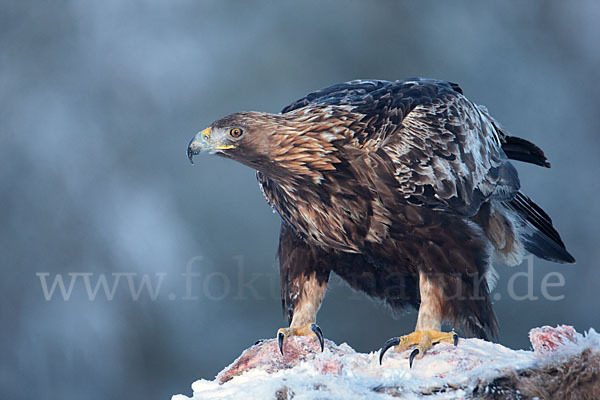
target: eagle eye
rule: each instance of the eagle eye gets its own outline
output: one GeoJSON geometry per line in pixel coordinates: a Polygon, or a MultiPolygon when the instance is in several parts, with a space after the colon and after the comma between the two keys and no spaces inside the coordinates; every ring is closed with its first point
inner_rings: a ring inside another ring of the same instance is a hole
{"type": "Polygon", "coordinates": [[[234,138],[236,139],[241,137],[243,133],[243,130],[240,128],[235,127],[237,128],[231,128],[229,131],[229,135],[234,138]]]}

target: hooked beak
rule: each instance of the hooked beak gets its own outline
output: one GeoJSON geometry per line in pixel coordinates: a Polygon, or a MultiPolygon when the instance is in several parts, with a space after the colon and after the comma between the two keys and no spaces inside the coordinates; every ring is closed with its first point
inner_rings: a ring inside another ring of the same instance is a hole
{"type": "Polygon", "coordinates": [[[193,164],[193,156],[194,156],[202,152],[216,153],[219,150],[224,150],[229,149],[235,147],[232,145],[227,145],[222,143],[216,142],[211,140],[211,128],[209,127],[196,134],[189,143],[187,151],[187,155],[191,163],[193,164]]]}

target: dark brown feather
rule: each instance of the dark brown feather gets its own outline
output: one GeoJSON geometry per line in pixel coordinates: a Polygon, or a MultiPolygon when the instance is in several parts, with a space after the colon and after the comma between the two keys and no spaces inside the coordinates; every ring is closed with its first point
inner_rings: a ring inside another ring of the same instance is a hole
{"type": "Polygon", "coordinates": [[[524,139],[512,136],[504,136],[502,143],[502,148],[508,158],[550,168],[551,166],[542,150],[534,144],[524,139]]]}

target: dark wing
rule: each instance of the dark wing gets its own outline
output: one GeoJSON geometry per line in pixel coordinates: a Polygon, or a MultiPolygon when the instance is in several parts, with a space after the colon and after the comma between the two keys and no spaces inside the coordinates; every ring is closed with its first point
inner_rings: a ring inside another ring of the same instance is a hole
{"type": "Polygon", "coordinates": [[[509,162],[503,150],[499,132],[485,111],[466,99],[457,84],[427,79],[414,78],[409,80],[393,82],[381,81],[355,81],[330,87],[310,94],[285,108],[282,112],[289,112],[299,108],[316,105],[339,106],[353,114],[355,122],[351,129],[354,133],[353,144],[368,150],[370,156],[382,169],[380,177],[391,187],[395,188],[403,200],[409,203],[450,211],[461,215],[472,216],[477,212],[481,204],[488,199],[509,200],[515,196],[520,186],[517,172],[509,162]]]}
{"type": "MultiPolygon", "coordinates": [[[[383,91],[397,92],[415,84],[424,83],[444,86],[461,94],[463,93],[461,88],[455,83],[415,77],[406,80],[393,82],[382,80],[356,80],[333,85],[317,91],[310,93],[304,97],[295,101],[283,109],[280,113],[287,113],[310,104],[335,105],[350,105],[355,106],[366,105],[373,101],[373,97],[381,97],[383,91]]],[[[410,96],[406,97],[410,102],[410,96]]]]}
{"type": "Polygon", "coordinates": [[[396,181],[403,197],[410,203],[451,210],[461,215],[472,216],[479,210],[481,204],[489,199],[510,200],[516,195],[520,186],[517,172],[507,159],[502,149],[497,132],[476,106],[459,93],[442,88],[437,90],[416,91],[421,95],[414,107],[401,122],[397,129],[392,133],[382,132],[387,135],[378,152],[381,156],[386,155],[394,165],[396,181]]]}
{"type": "Polygon", "coordinates": [[[392,82],[381,80],[356,80],[344,83],[336,84],[314,92],[310,93],[304,97],[295,101],[283,109],[281,113],[287,113],[306,106],[310,104],[333,105],[354,105],[363,104],[369,101],[367,96],[371,93],[379,89],[389,86],[392,82]]]}

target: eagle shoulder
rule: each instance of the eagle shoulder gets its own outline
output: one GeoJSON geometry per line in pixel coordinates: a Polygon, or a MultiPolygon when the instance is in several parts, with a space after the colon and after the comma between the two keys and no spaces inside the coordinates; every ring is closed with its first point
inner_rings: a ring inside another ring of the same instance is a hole
{"type": "Polygon", "coordinates": [[[519,190],[520,184],[517,171],[508,160],[501,147],[501,139],[493,124],[477,106],[458,93],[443,93],[429,102],[416,105],[406,116],[398,127],[379,148],[378,153],[386,156],[394,166],[394,173],[399,190],[407,201],[411,203],[449,210],[462,215],[471,216],[477,212],[482,203],[490,199],[511,200],[519,190]]]}
{"type": "Polygon", "coordinates": [[[331,86],[303,97],[283,109],[282,113],[294,112],[301,108],[338,107],[341,112],[351,113],[354,123],[348,128],[352,139],[347,142],[352,146],[365,150],[366,156],[374,159],[372,165],[379,165],[384,179],[398,191],[400,198],[409,203],[448,211],[467,216],[474,215],[485,200],[492,199],[507,200],[515,197],[520,185],[517,172],[508,160],[502,149],[505,136],[484,108],[476,105],[468,100],[459,86],[453,83],[428,79],[415,78],[394,82],[378,80],[359,80],[331,86]],[[392,168],[394,179],[390,180],[383,176],[392,168]]]}

